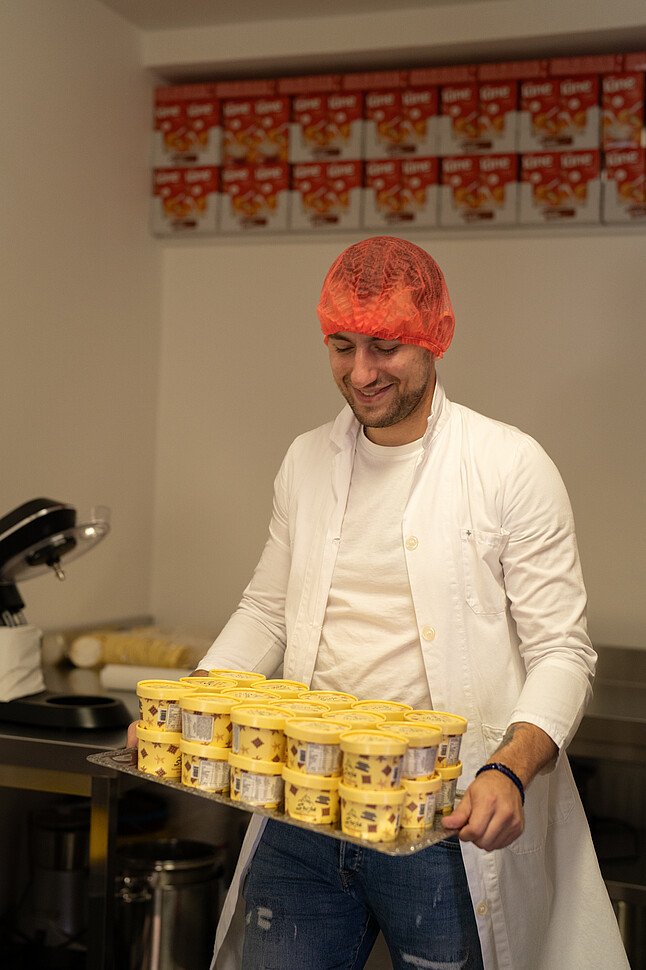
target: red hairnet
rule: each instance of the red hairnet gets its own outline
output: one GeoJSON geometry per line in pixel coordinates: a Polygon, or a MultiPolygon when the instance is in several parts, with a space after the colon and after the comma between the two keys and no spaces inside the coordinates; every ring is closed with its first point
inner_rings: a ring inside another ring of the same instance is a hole
{"type": "Polygon", "coordinates": [[[352,245],[335,260],[325,278],[317,312],[326,343],[330,335],[339,332],[353,332],[425,347],[433,352],[436,357],[442,357],[452,339],[454,327],[454,314],[445,281],[440,268],[427,252],[411,242],[393,237],[376,236],[352,245]]]}

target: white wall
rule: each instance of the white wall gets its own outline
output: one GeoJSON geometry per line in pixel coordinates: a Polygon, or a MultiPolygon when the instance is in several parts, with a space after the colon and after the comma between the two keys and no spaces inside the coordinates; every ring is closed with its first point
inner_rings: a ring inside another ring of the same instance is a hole
{"type": "Polygon", "coordinates": [[[147,234],[148,154],[151,78],[141,70],[140,33],[93,0],[0,0],[0,89],[2,93],[2,127],[0,133],[0,231],[2,238],[0,289],[2,296],[0,410],[1,447],[0,516],[32,498],[44,496],[76,505],[80,516],[96,503],[113,507],[113,532],[102,544],[68,567],[64,585],[50,575],[19,585],[30,622],[49,628],[139,614],[148,607],[152,529],[153,455],[159,351],[160,259],[147,234]]]}
{"type": "MultiPolygon", "coordinates": [[[[643,500],[645,421],[643,370],[646,342],[640,311],[646,300],[643,233],[607,230],[410,236],[433,254],[445,271],[457,315],[456,339],[439,367],[450,397],[533,433],[558,463],[572,498],[590,599],[590,627],[596,642],[645,646],[646,613],[641,592],[646,515],[643,500]]],[[[263,546],[270,507],[272,480],[291,437],[332,417],[343,403],[328,373],[327,357],[314,313],[323,274],[337,253],[356,237],[339,235],[325,240],[313,238],[165,247],[162,372],[153,595],[153,611],[167,622],[181,618],[218,629],[235,605],[263,546]]]]}

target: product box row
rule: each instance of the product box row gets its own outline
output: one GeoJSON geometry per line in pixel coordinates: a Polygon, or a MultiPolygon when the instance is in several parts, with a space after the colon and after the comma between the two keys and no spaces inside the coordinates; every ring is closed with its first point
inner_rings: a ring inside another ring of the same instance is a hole
{"type": "Polygon", "coordinates": [[[596,149],[576,151],[374,160],[224,167],[211,166],[154,170],[150,229],[158,236],[296,231],[425,227],[495,226],[614,223],[634,223],[646,221],[646,148],[625,148],[602,153],[596,149]]]}
{"type": "Polygon", "coordinates": [[[637,54],[396,71],[161,87],[155,92],[153,166],[158,168],[210,165],[248,165],[302,162],[528,152],[646,146],[644,103],[646,54],[637,54]]]}

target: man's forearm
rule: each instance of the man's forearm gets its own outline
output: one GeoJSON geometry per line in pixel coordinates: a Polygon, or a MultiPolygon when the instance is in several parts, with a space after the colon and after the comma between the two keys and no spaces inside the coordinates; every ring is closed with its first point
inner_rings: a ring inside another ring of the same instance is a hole
{"type": "Polygon", "coordinates": [[[489,759],[488,763],[501,762],[511,769],[520,779],[525,789],[537,774],[553,765],[558,755],[557,745],[542,729],[528,722],[519,722],[511,725],[507,730],[500,745],[489,759]]]}

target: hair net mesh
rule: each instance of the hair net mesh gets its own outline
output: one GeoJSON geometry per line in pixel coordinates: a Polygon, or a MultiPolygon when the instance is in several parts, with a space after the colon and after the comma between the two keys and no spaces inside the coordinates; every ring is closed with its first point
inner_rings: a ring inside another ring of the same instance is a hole
{"type": "Polygon", "coordinates": [[[356,243],[341,253],[332,265],[324,281],[317,313],[326,342],[329,335],[339,332],[353,332],[425,347],[441,358],[450,344],[454,329],[454,313],[442,272],[430,255],[412,242],[392,237],[378,236],[356,243]]]}

